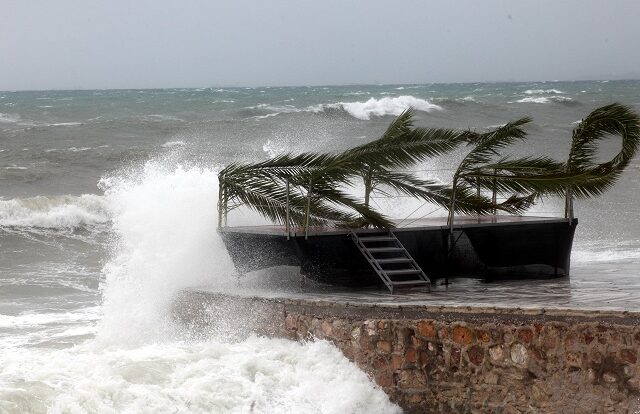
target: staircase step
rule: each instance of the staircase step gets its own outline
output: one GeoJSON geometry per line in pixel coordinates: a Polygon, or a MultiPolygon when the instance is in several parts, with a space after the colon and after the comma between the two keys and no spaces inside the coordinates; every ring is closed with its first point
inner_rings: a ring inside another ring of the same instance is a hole
{"type": "Polygon", "coordinates": [[[389,232],[388,236],[380,235],[359,236],[356,232],[352,232],[350,236],[364,257],[371,265],[373,269],[393,294],[395,288],[425,287],[430,291],[430,280],[393,233],[389,232]],[[392,243],[396,246],[378,247],[368,248],[365,243],[392,243]],[[377,258],[372,255],[378,253],[389,253],[390,257],[377,258]],[[387,270],[380,266],[385,264],[391,265],[396,264],[396,269],[387,270]],[[410,280],[397,280],[390,279],[395,276],[400,276],[399,279],[415,278],[410,280]],[[404,267],[404,269],[397,269],[397,267],[404,267]]]}
{"type": "Polygon", "coordinates": [[[382,264],[388,264],[405,263],[409,263],[413,261],[412,259],[404,257],[400,258],[391,258],[379,259],[375,259],[377,263],[382,264]]]}
{"type": "Polygon", "coordinates": [[[388,242],[395,241],[396,239],[392,237],[386,236],[373,236],[371,237],[360,237],[359,240],[363,242],[388,242]]]}
{"type": "Polygon", "coordinates": [[[400,270],[384,270],[384,274],[385,273],[389,276],[401,275],[418,274],[422,273],[422,270],[418,269],[404,269],[400,270]]]}
{"type": "Polygon", "coordinates": [[[392,286],[412,286],[425,285],[429,285],[431,284],[427,281],[419,279],[415,279],[417,280],[399,281],[395,282],[393,281],[391,282],[392,286]]]}
{"type": "Polygon", "coordinates": [[[380,247],[378,248],[366,248],[367,251],[371,253],[394,252],[398,252],[405,251],[405,249],[400,247],[380,247]]]}

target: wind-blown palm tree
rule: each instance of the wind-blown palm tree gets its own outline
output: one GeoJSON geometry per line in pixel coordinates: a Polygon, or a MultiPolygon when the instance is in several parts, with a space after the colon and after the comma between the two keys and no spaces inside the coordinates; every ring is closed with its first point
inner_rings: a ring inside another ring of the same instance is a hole
{"type": "MultiPolygon", "coordinates": [[[[475,186],[496,193],[511,195],[504,204],[514,204],[525,210],[532,205],[536,198],[547,195],[557,195],[566,196],[566,218],[573,218],[572,197],[586,198],[600,195],[612,186],[634,156],[640,142],[640,119],[629,107],[615,103],[594,110],[577,126],[573,133],[572,143],[568,161],[563,163],[545,156],[512,158],[500,156],[500,151],[518,140],[522,140],[527,136],[523,127],[530,122],[530,118],[523,118],[484,134],[469,132],[468,141],[474,147],[462,160],[453,178],[453,188],[475,186]],[[597,141],[607,135],[619,135],[622,139],[622,147],[619,153],[609,161],[598,164],[595,160],[597,153],[597,141]]],[[[455,196],[451,200],[449,220],[452,233],[455,196]]]]}
{"type": "Polygon", "coordinates": [[[219,227],[223,223],[227,213],[240,205],[246,205],[274,222],[303,226],[332,224],[354,226],[371,225],[382,228],[392,228],[392,221],[369,206],[370,197],[373,192],[391,190],[418,198],[448,208],[452,234],[454,212],[484,214],[498,210],[513,214],[525,211],[540,197],[547,195],[559,195],[567,197],[567,216],[572,218],[572,199],[598,195],[610,188],[636,153],[640,140],[640,124],[637,114],[624,105],[612,104],[592,111],[574,130],[569,160],[563,163],[545,156],[505,157],[500,155],[501,150],[526,137],[525,127],[532,119],[522,118],[485,133],[437,128],[413,128],[411,109],[404,112],[391,123],[381,138],[337,154],[302,153],[297,155],[285,154],[254,164],[230,164],[219,173],[219,227]],[[454,174],[451,187],[398,170],[406,169],[431,157],[443,155],[462,143],[472,146],[454,174]],[[597,141],[610,134],[621,135],[622,149],[611,161],[600,163],[595,162],[597,141]],[[353,186],[357,180],[364,180],[364,202],[347,193],[346,188],[353,186]],[[498,204],[497,194],[506,196],[506,200],[498,204]],[[482,193],[493,193],[491,200],[482,193]]]}
{"type": "MultiPolygon", "coordinates": [[[[388,219],[370,207],[369,200],[371,193],[382,186],[446,206],[451,192],[447,187],[432,180],[422,180],[410,173],[402,173],[395,170],[409,167],[428,158],[449,152],[459,145],[464,132],[448,129],[433,129],[413,128],[413,109],[404,112],[391,123],[381,138],[337,154],[324,154],[306,153],[297,155],[285,154],[272,159],[254,164],[231,164],[219,173],[220,192],[219,213],[219,224],[221,224],[226,213],[241,204],[245,204],[275,222],[284,223],[288,220],[296,225],[323,224],[330,222],[370,224],[379,227],[388,228],[393,225],[388,219]],[[343,190],[353,185],[358,178],[365,180],[364,204],[343,190]],[[353,213],[345,212],[338,207],[345,207],[353,213]]],[[[474,195],[460,194],[459,210],[467,212],[473,209],[474,202],[463,202],[474,195]]]]}
{"type": "Polygon", "coordinates": [[[566,189],[565,217],[572,219],[574,217],[573,206],[573,197],[584,198],[600,195],[612,186],[637,152],[640,141],[640,117],[629,107],[618,103],[614,103],[596,109],[580,122],[573,132],[571,149],[564,169],[570,174],[585,174],[586,179],[582,185],[570,186],[566,189]],[[610,161],[602,163],[596,163],[597,143],[608,135],[617,135],[621,137],[621,149],[610,161]]]}

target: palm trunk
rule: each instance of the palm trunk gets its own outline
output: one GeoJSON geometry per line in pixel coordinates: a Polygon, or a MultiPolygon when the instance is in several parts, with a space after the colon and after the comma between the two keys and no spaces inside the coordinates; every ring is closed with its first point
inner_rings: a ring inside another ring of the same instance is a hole
{"type": "Polygon", "coordinates": [[[570,188],[566,190],[565,211],[565,218],[567,218],[571,220],[572,221],[574,217],[573,202],[573,197],[571,188],[570,188]]]}
{"type": "Polygon", "coordinates": [[[218,211],[218,228],[219,230],[222,226],[224,211],[226,207],[223,202],[224,196],[223,182],[220,176],[219,181],[219,190],[218,211]]]}
{"type": "MultiPolygon", "coordinates": [[[[493,209],[492,208],[493,215],[496,215],[497,211],[496,207],[497,201],[497,192],[496,188],[497,184],[496,178],[493,179],[492,199],[493,209]]],[[[494,178],[498,171],[494,169],[494,178]]]]}
{"type": "Polygon", "coordinates": [[[370,197],[372,190],[372,169],[369,169],[364,178],[365,194],[364,199],[364,203],[365,207],[369,208],[370,197]]]}
{"type": "Polygon", "coordinates": [[[309,185],[309,187],[307,195],[307,206],[305,214],[305,221],[304,225],[305,229],[305,240],[308,239],[308,230],[309,222],[310,210],[311,198],[312,194],[313,182],[312,178],[310,178],[309,185]]]}
{"type": "Polygon", "coordinates": [[[454,176],[453,185],[452,189],[453,187],[451,202],[448,219],[449,229],[450,242],[449,251],[453,249],[454,239],[454,235],[453,231],[454,221],[455,199],[457,180],[454,176]]]}

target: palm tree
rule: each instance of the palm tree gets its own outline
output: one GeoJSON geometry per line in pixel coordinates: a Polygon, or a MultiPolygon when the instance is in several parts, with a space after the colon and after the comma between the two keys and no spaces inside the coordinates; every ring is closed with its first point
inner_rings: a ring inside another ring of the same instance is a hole
{"type": "Polygon", "coordinates": [[[565,164],[565,170],[570,174],[585,174],[585,184],[576,186],[570,186],[566,189],[565,210],[565,217],[573,219],[573,197],[584,198],[599,195],[611,187],[635,155],[640,141],[640,117],[629,107],[618,103],[614,103],[596,109],[580,122],[573,132],[571,147],[568,159],[565,164]],[[609,162],[597,163],[595,158],[597,153],[597,142],[608,135],[619,135],[621,139],[621,149],[609,162]]]}
{"type": "MultiPolygon", "coordinates": [[[[245,204],[274,222],[285,223],[289,222],[306,227],[312,224],[325,224],[329,222],[369,224],[387,229],[393,225],[386,217],[372,209],[369,204],[370,194],[382,186],[445,206],[448,202],[450,190],[432,180],[422,180],[413,174],[394,171],[398,169],[407,168],[430,157],[444,154],[454,149],[462,140],[463,132],[449,129],[433,129],[413,128],[413,110],[409,109],[396,118],[389,126],[381,138],[338,154],[325,154],[305,153],[297,155],[285,154],[272,159],[254,164],[231,164],[219,173],[219,226],[227,213],[241,204],[245,204]],[[365,194],[363,203],[346,193],[343,188],[352,186],[358,177],[365,181],[365,194]],[[345,212],[338,207],[346,208],[356,214],[345,212]]],[[[464,211],[471,209],[473,204],[461,202],[459,208],[464,211]]],[[[466,195],[461,195],[461,199],[466,200],[466,195]]]]}
{"type": "MultiPolygon", "coordinates": [[[[571,149],[568,161],[562,163],[545,156],[512,158],[500,156],[500,151],[518,140],[525,140],[526,134],[523,127],[530,122],[530,118],[523,118],[484,134],[469,132],[468,137],[469,145],[473,145],[473,149],[463,158],[453,178],[453,188],[461,187],[466,188],[476,185],[480,189],[491,191],[496,209],[502,206],[495,203],[495,194],[510,194],[509,198],[503,204],[514,204],[523,211],[530,207],[539,196],[556,195],[566,196],[566,218],[573,218],[572,197],[586,198],[600,195],[611,187],[636,153],[640,140],[640,119],[630,108],[620,104],[614,103],[597,109],[590,113],[574,130],[571,149]],[[622,149],[611,161],[596,163],[595,158],[597,151],[596,142],[609,134],[620,135],[622,139],[622,149]]],[[[455,201],[455,191],[451,201],[449,218],[450,232],[453,233],[453,214],[455,201]]]]}
{"type": "Polygon", "coordinates": [[[449,226],[453,236],[454,212],[484,214],[498,210],[512,214],[524,212],[540,197],[548,195],[566,196],[567,218],[573,218],[572,199],[599,195],[610,188],[636,153],[640,140],[640,124],[638,115],[624,105],[613,104],[593,110],[574,130],[568,162],[558,162],[547,156],[506,157],[500,155],[501,150],[526,137],[525,127],[532,119],[525,117],[485,133],[437,128],[413,128],[413,110],[409,109],[395,119],[380,138],[338,154],[325,153],[284,154],[269,160],[251,164],[230,164],[219,173],[219,227],[225,221],[228,212],[241,205],[246,205],[274,222],[303,226],[332,224],[352,226],[372,225],[381,229],[394,226],[388,218],[370,207],[371,193],[388,189],[443,206],[449,210],[449,226]],[[435,181],[422,179],[411,173],[399,172],[427,159],[447,153],[463,143],[473,147],[460,162],[449,187],[435,181]],[[600,163],[595,162],[596,142],[609,134],[621,135],[622,149],[611,161],[600,163]],[[347,193],[345,189],[354,185],[357,180],[363,180],[365,189],[363,202],[347,193]],[[507,197],[505,201],[497,203],[497,194],[507,197]],[[491,200],[485,195],[488,191],[492,194],[491,200]]]}

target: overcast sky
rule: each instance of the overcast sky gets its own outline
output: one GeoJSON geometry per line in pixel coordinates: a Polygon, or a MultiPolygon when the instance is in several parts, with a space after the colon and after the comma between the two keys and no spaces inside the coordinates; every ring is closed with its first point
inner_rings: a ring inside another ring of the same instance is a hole
{"type": "Polygon", "coordinates": [[[315,0],[224,1],[210,0],[0,0],[0,90],[126,88],[346,84],[598,79],[640,78],[640,0],[601,1],[583,0],[514,1],[478,0],[463,1],[315,0]]]}

